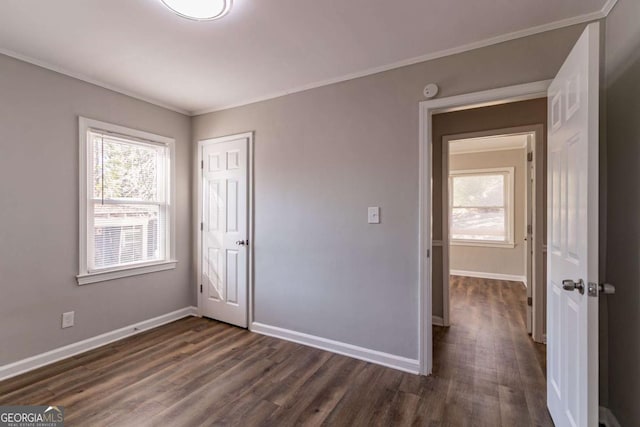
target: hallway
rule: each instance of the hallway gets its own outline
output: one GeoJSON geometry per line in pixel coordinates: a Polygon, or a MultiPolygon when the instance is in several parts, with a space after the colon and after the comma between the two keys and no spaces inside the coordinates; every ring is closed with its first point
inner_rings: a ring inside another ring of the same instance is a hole
{"type": "Polygon", "coordinates": [[[545,346],[533,342],[526,331],[526,290],[520,283],[485,279],[451,276],[451,324],[449,328],[434,327],[434,377],[448,383],[444,419],[453,425],[467,425],[471,419],[473,425],[553,425],[546,408],[545,346]]]}

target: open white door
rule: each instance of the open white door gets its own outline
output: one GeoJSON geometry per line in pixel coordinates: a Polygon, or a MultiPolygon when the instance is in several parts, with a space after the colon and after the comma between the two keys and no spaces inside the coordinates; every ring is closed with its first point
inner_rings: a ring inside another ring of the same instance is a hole
{"type": "Polygon", "coordinates": [[[589,287],[598,281],[598,199],[599,165],[598,151],[599,137],[599,23],[588,25],[549,88],[548,185],[548,228],[547,395],[548,408],[556,426],[596,426],[598,422],[598,313],[597,284],[594,297],[590,296],[589,287]]]}
{"type": "Polygon", "coordinates": [[[201,211],[200,256],[200,313],[204,316],[242,327],[248,327],[248,290],[249,268],[249,222],[249,159],[251,134],[244,134],[232,137],[218,138],[200,142],[201,171],[200,200],[201,211]]]}

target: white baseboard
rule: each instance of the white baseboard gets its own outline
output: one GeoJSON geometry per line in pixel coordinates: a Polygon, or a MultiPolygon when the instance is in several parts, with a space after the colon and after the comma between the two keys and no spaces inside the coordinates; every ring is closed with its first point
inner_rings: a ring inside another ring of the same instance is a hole
{"type": "Polygon", "coordinates": [[[110,343],[142,332],[174,321],[185,317],[197,315],[197,307],[187,307],[182,309],[115,330],[84,340],[71,344],[12,363],[0,367],[0,381],[50,364],[110,343]]]}
{"type": "Polygon", "coordinates": [[[501,274],[495,273],[482,272],[459,270],[450,270],[450,275],[469,277],[481,278],[499,280],[511,281],[524,283],[525,286],[527,286],[527,280],[526,276],[514,275],[501,274]]]}
{"type": "Polygon", "coordinates": [[[599,424],[603,424],[607,427],[622,427],[618,421],[615,416],[610,409],[602,406],[599,406],[599,424]]]}
{"type": "Polygon", "coordinates": [[[444,326],[444,320],[442,317],[433,315],[435,316],[432,316],[432,325],[445,327],[444,326]]]}
{"type": "Polygon", "coordinates": [[[395,355],[324,338],[294,331],[255,322],[252,322],[250,329],[252,332],[294,342],[327,351],[384,366],[415,374],[418,374],[420,369],[418,360],[395,355]]]}

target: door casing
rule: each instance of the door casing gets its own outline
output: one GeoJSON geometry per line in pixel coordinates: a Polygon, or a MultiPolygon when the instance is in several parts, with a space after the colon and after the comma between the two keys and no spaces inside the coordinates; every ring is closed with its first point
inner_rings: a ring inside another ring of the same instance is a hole
{"type": "Polygon", "coordinates": [[[433,136],[432,131],[432,114],[456,111],[545,97],[551,80],[546,80],[529,83],[425,101],[419,103],[419,237],[418,254],[419,300],[418,333],[420,372],[424,375],[432,374],[433,358],[433,343],[432,328],[433,324],[432,309],[432,268],[431,257],[433,250],[433,234],[431,228],[433,214],[432,209],[432,200],[431,177],[433,168],[432,155],[433,136]]]}

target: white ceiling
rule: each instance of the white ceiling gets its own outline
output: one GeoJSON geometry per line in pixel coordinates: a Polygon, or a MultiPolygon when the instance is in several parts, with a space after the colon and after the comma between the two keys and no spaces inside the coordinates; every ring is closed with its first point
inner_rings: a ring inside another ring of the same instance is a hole
{"type": "Polygon", "coordinates": [[[517,149],[525,149],[527,142],[528,134],[514,134],[512,135],[503,135],[465,139],[454,140],[450,141],[449,150],[450,154],[457,154],[483,152],[494,151],[499,151],[517,149]]]}
{"type": "Polygon", "coordinates": [[[208,111],[246,103],[464,50],[544,30],[603,17],[616,0],[395,0],[235,0],[230,14],[218,21],[195,22],[181,18],[166,9],[159,0],[1,0],[0,5],[0,52],[187,113],[208,111]]]}

